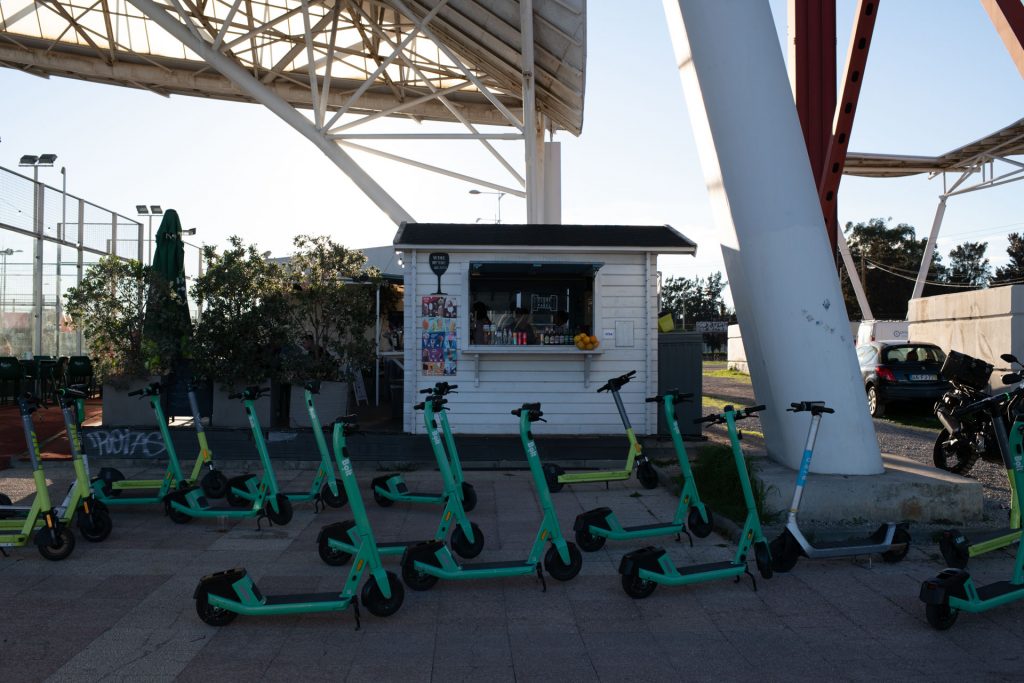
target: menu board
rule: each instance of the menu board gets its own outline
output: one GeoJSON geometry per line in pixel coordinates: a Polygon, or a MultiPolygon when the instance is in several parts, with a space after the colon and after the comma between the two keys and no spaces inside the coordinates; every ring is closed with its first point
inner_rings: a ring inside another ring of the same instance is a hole
{"type": "Polygon", "coordinates": [[[458,316],[458,305],[456,297],[443,295],[422,296],[421,313],[422,338],[421,349],[422,375],[427,376],[455,376],[457,371],[458,342],[457,338],[458,316]]]}

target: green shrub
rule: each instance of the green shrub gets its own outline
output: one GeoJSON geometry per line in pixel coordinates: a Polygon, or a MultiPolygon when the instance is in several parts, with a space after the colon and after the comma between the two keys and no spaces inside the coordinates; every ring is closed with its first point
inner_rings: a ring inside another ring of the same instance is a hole
{"type": "MultiPolygon", "coordinates": [[[[711,506],[715,513],[723,515],[740,524],[745,521],[747,512],[742,490],[731,447],[727,445],[709,445],[700,449],[696,460],[692,466],[698,491],[703,502],[711,506]]],[[[766,510],[766,498],[772,489],[756,477],[752,470],[750,459],[745,457],[747,472],[750,479],[755,506],[762,523],[767,523],[777,515],[766,510]]]]}

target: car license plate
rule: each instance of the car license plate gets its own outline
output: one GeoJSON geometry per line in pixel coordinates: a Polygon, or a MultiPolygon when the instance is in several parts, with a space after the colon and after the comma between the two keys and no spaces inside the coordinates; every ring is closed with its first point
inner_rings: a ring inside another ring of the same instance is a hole
{"type": "Polygon", "coordinates": [[[936,374],[910,374],[910,381],[937,381],[938,377],[936,374]]]}

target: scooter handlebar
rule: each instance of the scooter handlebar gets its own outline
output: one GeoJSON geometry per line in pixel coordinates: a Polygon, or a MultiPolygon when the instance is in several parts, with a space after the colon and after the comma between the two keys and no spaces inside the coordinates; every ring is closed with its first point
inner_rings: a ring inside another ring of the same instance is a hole
{"type": "Polygon", "coordinates": [[[620,388],[630,381],[637,371],[633,370],[621,376],[609,380],[601,387],[596,391],[599,393],[610,390],[616,390],[620,388]]]}
{"type": "Polygon", "coordinates": [[[791,407],[786,411],[791,412],[799,412],[810,411],[814,414],[833,414],[835,410],[828,407],[824,401],[803,401],[791,403],[791,407]]]}

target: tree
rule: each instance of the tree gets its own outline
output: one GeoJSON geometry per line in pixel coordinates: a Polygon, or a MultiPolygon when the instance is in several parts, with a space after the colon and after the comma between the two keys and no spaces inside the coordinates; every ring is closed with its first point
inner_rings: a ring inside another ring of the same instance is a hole
{"type": "MultiPolygon", "coordinates": [[[[926,239],[917,239],[914,226],[902,223],[890,228],[888,219],[874,218],[865,223],[847,223],[845,230],[852,258],[859,271],[855,276],[860,278],[875,319],[905,319],[910,298],[926,245],[926,239]]],[[[840,276],[847,310],[853,314],[860,310],[850,283],[849,274],[844,271],[840,276]]],[[[926,278],[933,284],[944,279],[946,271],[940,255],[935,253],[926,278]]],[[[927,296],[948,291],[937,285],[927,284],[922,295],[927,296]]]]}
{"type": "Polygon", "coordinates": [[[989,261],[985,256],[988,243],[967,241],[959,245],[949,252],[949,264],[946,275],[946,281],[951,284],[979,289],[987,286],[992,273],[992,269],[989,261]]]}
{"type": "Polygon", "coordinates": [[[1011,262],[996,269],[995,276],[990,280],[993,286],[1018,282],[1024,280],[1024,236],[1018,233],[1009,233],[1008,238],[1009,244],[1007,251],[1011,262]]]}
{"type": "Polygon", "coordinates": [[[674,278],[670,277],[663,285],[661,291],[663,309],[671,310],[676,318],[692,321],[705,320],[720,320],[731,317],[732,312],[725,304],[722,294],[727,284],[724,280],[721,272],[715,272],[706,279],[698,277],[691,279],[683,277],[674,278]]]}

